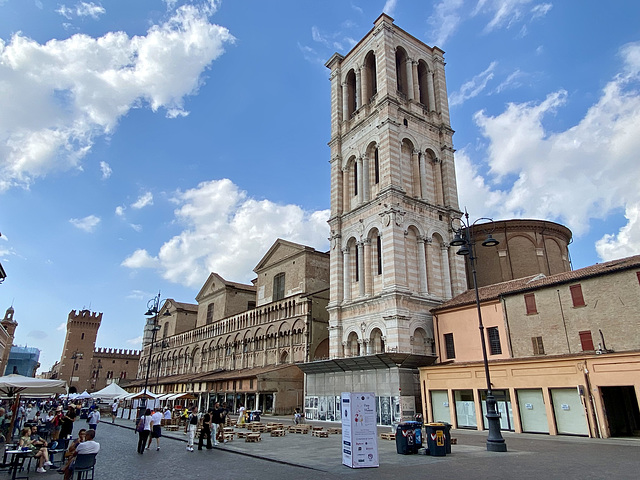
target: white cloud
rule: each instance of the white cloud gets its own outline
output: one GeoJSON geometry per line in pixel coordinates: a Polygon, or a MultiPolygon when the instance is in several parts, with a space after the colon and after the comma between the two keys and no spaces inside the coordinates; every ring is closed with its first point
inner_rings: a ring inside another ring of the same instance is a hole
{"type": "Polygon", "coordinates": [[[121,217],[124,216],[124,212],[126,208],[125,206],[117,206],[115,209],[115,213],[116,215],[121,217]]]}
{"type": "Polygon", "coordinates": [[[137,232],[141,232],[143,228],[142,227],[141,225],[137,224],[130,224],[131,228],[137,232]]]}
{"type": "Polygon", "coordinates": [[[462,20],[462,12],[460,11],[464,4],[464,0],[445,0],[435,5],[433,14],[427,19],[432,31],[428,33],[428,38],[433,38],[432,43],[437,46],[443,46],[447,40],[457,29],[462,20]]]}
{"type": "Polygon", "coordinates": [[[546,15],[551,9],[553,4],[547,3],[544,4],[540,4],[536,5],[531,9],[532,17],[534,19],[540,18],[546,16],[546,15]]]}
{"type": "Polygon", "coordinates": [[[131,205],[132,208],[137,209],[141,209],[147,206],[152,205],[153,205],[153,196],[151,192],[146,192],[138,198],[137,201],[132,204],[131,205]]]}
{"type": "Polygon", "coordinates": [[[388,15],[393,17],[397,4],[397,0],[386,0],[385,4],[383,7],[382,11],[388,15]]]}
{"type": "Polygon", "coordinates": [[[126,343],[132,345],[134,345],[140,347],[142,346],[143,337],[141,336],[138,337],[126,340],[126,343]]]}
{"type": "Polygon", "coordinates": [[[100,218],[94,215],[90,215],[80,219],[73,218],[68,221],[77,228],[86,232],[90,233],[94,232],[101,220],[100,218]]]}
{"type": "Polygon", "coordinates": [[[76,14],[80,17],[89,16],[94,19],[98,19],[100,15],[105,14],[106,10],[100,5],[98,5],[92,2],[81,2],[76,5],[76,14]]]}
{"type": "Polygon", "coordinates": [[[518,69],[513,72],[503,81],[495,88],[494,93],[499,93],[508,89],[512,89],[517,88],[521,86],[521,79],[527,77],[527,74],[518,69]]]}
{"type": "Polygon", "coordinates": [[[191,287],[199,287],[213,270],[229,280],[248,281],[253,277],[252,270],[277,238],[281,238],[322,249],[328,248],[329,229],[327,223],[329,210],[306,212],[296,205],[280,205],[267,200],[258,200],[251,198],[228,179],[203,182],[193,189],[177,193],[175,200],[178,206],[175,211],[176,221],[186,226],[182,232],[165,242],[154,258],[146,250],[140,249],[124,260],[123,265],[130,268],[158,268],[165,279],[191,287]]]}
{"type": "Polygon", "coordinates": [[[112,172],[112,170],[110,166],[107,162],[103,161],[100,162],[100,167],[102,174],[102,179],[107,179],[111,176],[112,172]]]}
{"type": "Polygon", "coordinates": [[[80,168],[82,159],[91,149],[96,137],[114,132],[120,118],[134,108],[150,107],[153,111],[164,109],[171,118],[185,113],[183,106],[185,97],[196,93],[202,82],[202,74],[224,51],[224,45],[234,40],[227,29],[210,23],[207,17],[215,10],[211,3],[180,6],[165,23],[152,26],[145,36],[130,37],[123,32],[110,32],[98,38],[77,34],[63,40],[51,40],[42,45],[20,33],[14,34],[8,43],[0,38],[0,79],[5,87],[0,90],[0,104],[3,110],[0,119],[0,191],[16,186],[28,187],[35,179],[51,172],[80,168]]]}
{"type": "Polygon", "coordinates": [[[494,75],[494,72],[497,62],[494,61],[482,72],[476,75],[470,80],[464,83],[457,92],[452,93],[449,98],[449,105],[454,106],[462,104],[467,100],[476,96],[485,89],[489,81],[493,79],[494,75]]]}
{"type": "Polygon", "coordinates": [[[544,101],[508,105],[503,113],[493,116],[479,111],[474,118],[488,142],[487,175],[477,169],[465,168],[469,153],[466,148],[456,154],[457,168],[461,205],[485,205],[481,214],[502,218],[524,217],[556,220],[568,225],[578,237],[589,229],[589,219],[603,219],[624,209],[627,222],[618,232],[606,235],[598,242],[597,249],[603,260],[638,253],[640,246],[640,173],[636,156],[640,148],[640,42],[624,46],[620,52],[624,62],[622,71],[607,83],[598,99],[577,124],[563,131],[553,132],[545,128],[544,119],[563,107],[570,99],[565,91],[552,92],[544,101]]]}
{"type": "Polygon", "coordinates": [[[130,294],[125,297],[128,299],[141,300],[151,295],[148,294],[140,290],[133,290],[130,294]]]}
{"type": "Polygon", "coordinates": [[[55,329],[58,331],[66,331],[67,323],[68,322],[63,322],[55,329]]]}

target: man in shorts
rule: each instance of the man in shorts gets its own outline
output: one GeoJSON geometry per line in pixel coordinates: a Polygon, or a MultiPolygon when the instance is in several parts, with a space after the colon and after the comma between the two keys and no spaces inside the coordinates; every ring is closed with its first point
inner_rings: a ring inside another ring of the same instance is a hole
{"type": "Polygon", "coordinates": [[[119,404],[118,400],[114,400],[114,401],[111,406],[111,410],[112,424],[115,423],[115,420],[117,416],[117,413],[119,404]]]}
{"type": "Polygon", "coordinates": [[[159,440],[162,435],[161,428],[161,424],[163,415],[159,408],[158,410],[155,410],[151,417],[151,433],[147,447],[147,450],[149,450],[153,439],[156,438],[156,451],[160,450],[159,440]]]}

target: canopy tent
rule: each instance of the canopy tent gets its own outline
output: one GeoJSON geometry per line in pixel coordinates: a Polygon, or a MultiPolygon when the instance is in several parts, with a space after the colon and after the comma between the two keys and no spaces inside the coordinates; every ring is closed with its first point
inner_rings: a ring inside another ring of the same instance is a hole
{"type": "Polygon", "coordinates": [[[103,400],[113,400],[118,397],[120,397],[127,394],[126,390],[125,390],[115,383],[111,383],[104,388],[92,394],[93,398],[99,398],[103,400]]]}
{"type": "Polygon", "coordinates": [[[93,398],[92,394],[89,394],[85,389],[83,392],[79,394],[74,397],[74,400],[78,400],[87,399],[93,398]]]}
{"type": "Polygon", "coordinates": [[[147,398],[148,399],[156,399],[159,395],[153,393],[148,390],[144,389],[137,393],[125,394],[121,396],[117,396],[119,400],[131,400],[147,398]]]}
{"type": "Polygon", "coordinates": [[[34,395],[52,395],[65,393],[67,390],[67,382],[63,380],[53,380],[41,379],[14,374],[0,377],[0,393],[11,397],[17,394],[25,396],[34,395]]]}

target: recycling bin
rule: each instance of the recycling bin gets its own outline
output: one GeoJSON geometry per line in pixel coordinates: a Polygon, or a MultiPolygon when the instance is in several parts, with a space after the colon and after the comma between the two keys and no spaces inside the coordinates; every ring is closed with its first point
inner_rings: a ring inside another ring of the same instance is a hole
{"type": "Polygon", "coordinates": [[[425,434],[427,442],[427,447],[431,456],[446,456],[447,452],[447,442],[446,435],[447,427],[442,423],[430,423],[425,426],[425,434]]]}
{"type": "Polygon", "coordinates": [[[417,453],[422,446],[422,423],[413,421],[398,424],[396,428],[396,437],[395,435],[397,453],[405,455],[417,453]]]}

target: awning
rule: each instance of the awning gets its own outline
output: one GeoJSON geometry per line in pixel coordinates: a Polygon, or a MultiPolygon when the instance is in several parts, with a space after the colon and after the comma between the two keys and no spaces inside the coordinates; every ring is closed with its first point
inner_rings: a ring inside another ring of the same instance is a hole
{"type": "Polygon", "coordinates": [[[300,364],[296,364],[305,374],[324,373],[334,373],[354,371],[385,369],[393,368],[414,369],[424,366],[429,366],[434,364],[437,358],[435,355],[422,355],[403,353],[382,353],[380,354],[323,360],[300,364]]]}

